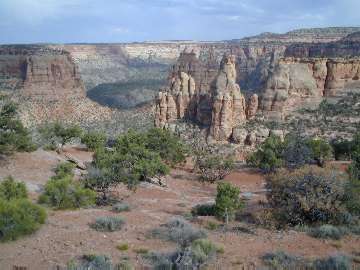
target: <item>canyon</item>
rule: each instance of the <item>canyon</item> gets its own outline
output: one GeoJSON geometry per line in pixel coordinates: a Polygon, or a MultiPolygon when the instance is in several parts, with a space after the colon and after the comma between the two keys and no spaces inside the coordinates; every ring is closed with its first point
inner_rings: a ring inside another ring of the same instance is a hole
{"type": "Polygon", "coordinates": [[[256,137],[263,137],[270,132],[260,129],[256,135],[244,131],[243,126],[255,119],[264,119],[282,121],[293,111],[306,104],[316,106],[324,98],[344,95],[347,89],[359,89],[359,27],[334,27],[296,30],[283,34],[264,33],[257,36],[234,40],[212,42],[178,41],[117,44],[52,44],[30,45],[0,45],[0,91],[10,96],[19,103],[21,119],[29,126],[55,120],[64,120],[90,126],[94,123],[110,121],[107,125],[128,128],[135,123],[139,126],[150,125],[155,120],[156,125],[163,127],[182,119],[187,119],[206,129],[210,138],[219,141],[250,142],[256,137]],[[156,111],[152,113],[151,105],[155,99],[156,111]],[[122,123],[131,118],[128,125],[122,123]]]}
{"type": "MultiPolygon", "coordinates": [[[[216,61],[204,62],[197,58],[194,52],[182,54],[170,73],[169,88],[160,91],[156,104],[155,125],[159,127],[169,127],[179,119],[185,119],[199,124],[204,127],[208,141],[225,142],[235,142],[241,145],[248,145],[253,146],[261,142],[272,133],[280,135],[289,132],[288,128],[280,130],[268,128],[264,125],[251,124],[246,127],[247,123],[255,119],[270,122],[285,123],[287,118],[297,111],[304,108],[315,108],[324,100],[337,98],[360,91],[360,66],[359,33],[353,33],[336,41],[313,43],[299,43],[273,48],[269,63],[260,65],[263,76],[257,76],[260,87],[252,90],[245,86],[245,91],[240,91],[241,77],[236,74],[247,74],[247,81],[253,75],[251,69],[241,70],[242,52],[242,48],[237,50],[233,48],[225,54],[220,64],[220,68],[216,69],[216,61]]],[[[211,49],[209,55],[213,54],[211,49]]]]}

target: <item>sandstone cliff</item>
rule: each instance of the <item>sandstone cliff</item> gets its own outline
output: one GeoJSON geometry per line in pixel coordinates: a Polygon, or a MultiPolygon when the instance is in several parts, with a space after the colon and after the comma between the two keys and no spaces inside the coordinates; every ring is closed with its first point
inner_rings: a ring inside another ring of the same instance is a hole
{"type": "Polygon", "coordinates": [[[331,42],[314,44],[307,43],[293,44],[269,44],[261,46],[256,45],[246,48],[234,44],[228,48],[232,54],[228,54],[217,64],[216,50],[209,48],[203,54],[208,56],[203,59],[192,52],[182,53],[178,61],[170,71],[170,87],[160,92],[156,104],[156,119],[155,124],[160,127],[168,127],[180,119],[185,119],[199,124],[208,131],[208,139],[213,139],[221,142],[232,141],[238,144],[252,146],[264,140],[272,133],[284,136],[284,130],[276,128],[268,128],[274,119],[279,125],[285,124],[287,117],[301,108],[315,108],[325,98],[338,98],[348,93],[360,90],[360,53],[357,49],[359,33],[353,33],[343,39],[335,35],[328,37],[331,42]],[[239,81],[244,83],[244,78],[249,82],[251,76],[257,76],[258,94],[247,91],[247,98],[240,92],[239,81]],[[188,86],[188,81],[193,81],[192,87],[188,86]],[[220,71],[215,71],[220,64],[220,71]],[[321,52],[316,54],[311,51],[321,52]]]}
{"type": "Polygon", "coordinates": [[[54,50],[40,46],[5,46],[0,51],[0,90],[4,91],[19,103],[21,117],[27,125],[37,124],[43,122],[59,119],[71,122],[92,121],[98,118],[98,113],[103,114],[103,117],[109,117],[110,111],[97,105],[86,98],[85,90],[77,67],[71,58],[68,52],[61,50],[54,50]]]}
{"type": "Polygon", "coordinates": [[[236,82],[237,74],[235,64],[235,57],[231,55],[225,55],[221,61],[219,70],[215,73],[211,62],[206,64],[201,63],[193,52],[189,53],[183,52],[180,57],[178,62],[172,69],[170,81],[170,87],[159,92],[156,102],[155,115],[155,125],[158,127],[166,127],[173,122],[179,119],[187,119],[198,123],[209,128],[209,137],[218,141],[227,141],[231,139],[235,127],[240,125],[246,121],[246,110],[252,118],[257,111],[257,96],[252,97],[251,108],[246,109],[245,98],[242,94],[239,86],[236,82]]]}
{"type": "Polygon", "coordinates": [[[266,88],[261,97],[261,104],[260,108],[266,118],[282,119],[290,112],[300,108],[305,103],[319,103],[322,97],[331,97],[342,96],[350,91],[360,91],[360,58],[354,57],[349,59],[343,58],[298,58],[289,57],[280,59],[274,71],[268,79],[266,88]]]}

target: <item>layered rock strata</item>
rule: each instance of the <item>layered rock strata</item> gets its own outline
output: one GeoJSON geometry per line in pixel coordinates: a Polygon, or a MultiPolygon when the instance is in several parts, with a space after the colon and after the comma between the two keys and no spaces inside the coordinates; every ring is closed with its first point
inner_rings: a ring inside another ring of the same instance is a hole
{"type": "Polygon", "coordinates": [[[312,102],[321,101],[321,97],[335,97],[342,96],[348,91],[360,90],[360,58],[345,59],[343,58],[298,58],[289,57],[280,59],[274,71],[268,79],[266,88],[261,98],[261,102],[260,109],[266,117],[276,119],[282,119],[290,112],[299,108],[305,102],[312,102]]]}
{"type": "Polygon", "coordinates": [[[68,52],[61,50],[55,50],[38,46],[8,46],[1,49],[0,54],[0,89],[10,96],[19,103],[20,107],[21,117],[26,125],[30,125],[48,121],[63,120],[71,122],[92,121],[100,117],[106,118],[110,116],[110,110],[99,106],[86,98],[85,89],[83,84],[77,67],[68,52]]]}
{"type": "MultiPolygon", "coordinates": [[[[189,119],[209,128],[209,133],[210,137],[218,141],[228,141],[232,136],[234,127],[240,125],[246,121],[246,109],[245,98],[241,93],[240,88],[236,81],[237,74],[235,64],[235,57],[227,55],[223,57],[220,65],[220,69],[215,76],[214,71],[211,63],[205,66],[196,61],[196,55],[184,53],[180,57],[179,62],[172,69],[169,88],[159,92],[156,102],[155,115],[155,125],[162,128],[179,119],[189,119]],[[184,69],[192,74],[185,73],[184,69]],[[187,61],[183,62],[186,57],[187,61]]],[[[248,110],[253,116],[256,112],[257,105],[252,103],[251,109],[248,110]]],[[[258,98],[253,97],[254,100],[258,98]]]]}

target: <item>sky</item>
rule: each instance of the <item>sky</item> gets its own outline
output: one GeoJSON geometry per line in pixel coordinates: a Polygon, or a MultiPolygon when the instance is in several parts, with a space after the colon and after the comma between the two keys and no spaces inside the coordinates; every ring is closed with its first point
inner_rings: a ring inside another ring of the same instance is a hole
{"type": "Polygon", "coordinates": [[[0,0],[0,44],[27,43],[74,43],[78,42],[91,43],[124,42],[172,40],[197,40],[210,41],[234,39],[266,32],[283,33],[293,29],[315,27],[342,26],[360,26],[360,0],[0,0]]]}

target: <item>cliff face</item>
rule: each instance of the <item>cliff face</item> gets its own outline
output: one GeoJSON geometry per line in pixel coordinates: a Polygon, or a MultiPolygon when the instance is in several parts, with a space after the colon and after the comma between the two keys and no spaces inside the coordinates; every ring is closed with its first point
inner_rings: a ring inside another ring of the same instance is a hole
{"type": "Polygon", "coordinates": [[[286,57],[280,59],[277,63],[275,68],[271,73],[267,82],[266,87],[261,99],[261,109],[266,117],[277,119],[283,119],[288,113],[297,109],[304,103],[320,102],[322,97],[339,97],[350,91],[360,90],[360,50],[359,33],[355,33],[337,42],[313,44],[297,44],[289,46],[285,52],[286,57]]]}
{"type": "MultiPolygon", "coordinates": [[[[155,116],[155,125],[158,127],[166,127],[173,122],[179,119],[187,119],[208,127],[210,138],[220,141],[228,141],[232,136],[234,128],[242,124],[246,119],[246,106],[244,97],[241,93],[240,88],[236,81],[235,56],[225,55],[221,61],[219,70],[215,73],[212,62],[206,65],[202,65],[197,59],[194,53],[184,53],[181,54],[178,63],[172,68],[170,83],[170,87],[160,92],[156,101],[155,116]],[[183,72],[188,70],[188,73],[183,72]]],[[[252,107],[248,111],[251,116],[256,110],[254,102],[252,102],[252,107]]]]}
{"type": "Polygon", "coordinates": [[[61,50],[54,50],[40,46],[7,46],[0,49],[0,89],[4,91],[20,104],[21,116],[25,123],[29,125],[59,119],[73,121],[79,121],[83,119],[90,120],[96,118],[96,112],[104,113],[105,118],[109,112],[107,109],[99,109],[98,106],[87,99],[85,94],[85,90],[77,67],[71,58],[69,53],[61,50]]]}
{"type": "Polygon", "coordinates": [[[271,120],[276,120],[279,124],[283,123],[289,115],[301,108],[310,106],[314,108],[325,98],[340,98],[349,92],[360,91],[360,54],[357,50],[359,35],[356,33],[342,39],[330,43],[286,45],[265,45],[261,47],[255,45],[250,48],[243,48],[239,45],[233,45],[228,48],[233,54],[226,54],[218,65],[216,54],[213,49],[208,49],[206,61],[197,57],[195,53],[182,53],[178,61],[170,71],[170,87],[160,92],[156,104],[156,119],[155,124],[159,127],[172,127],[172,123],[179,119],[185,119],[199,124],[207,130],[209,139],[222,142],[231,141],[244,145],[252,146],[262,141],[272,133],[284,136],[284,130],[271,130],[265,126],[271,120]],[[259,89],[258,94],[248,94],[247,100],[240,90],[239,81],[249,80],[253,76],[257,76],[259,89]],[[320,52],[316,57],[308,57],[313,48],[322,48],[314,50],[320,52]],[[303,55],[299,57],[299,50],[293,50],[301,47],[303,55]],[[255,126],[248,126],[255,122],[263,124],[255,126]],[[216,66],[220,66],[219,70],[215,72],[216,66]],[[191,88],[187,81],[193,82],[191,88]]]}
{"type": "MultiPolygon", "coordinates": [[[[33,106],[29,106],[28,119],[41,115],[38,120],[55,118],[59,115],[79,119],[90,119],[89,112],[77,115],[77,111],[83,111],[88,107],[101,114],[100,109],[84,97],[87,95],[104,105],[119,100],[118,105],[128,104],[130,109],[152,100],[161,85],[168,83],[168,88],[163,91],[167,95],[172,94],[174,103],[169,96],[169,106],[177,106],[176,116],[192,119],[204,126],[234,126],[230,116],[220,116],[223,112],[236,110],[235,107],[244,107],[243,101],[223,85],[217,88],[218,81],[227,81],[219,75],[219,65],[223,66],[223,55],[233,55],[237,77],[224,84],[238,84],[249,105],[245,109],[248,118],[256,118],[258,105],[266,113],[275,114],[287,107],[291,108],[297,97],[309,96],[338,95],[343,87],[350,87],[357,84],[357,64],[351,65],[332,58],[342,50],[342,56],[351,55],[357,52],[359,28],[329,28],[318,29],[298,30],[283,34],[264,33],[258,36],[237,40],[217,42],[171,42],[120,44],[95,44],[0,46],[0,90],[11,93],[25,104],[30,104],[27,100],[32,100],[33,106]],[[187,85],[194,85],[194,94],[190,88],[182,94],[187,85]],[[314,54],[318,60],[314,61],[309,58],[314,54]],[[224,89],[228,90],[223,94],[216,95],[224,89]],[[177,58],[186,49],[187,53],[177,58]]],[[[228,137],[229,131],[222,128],[212,128],[211,134],[221,139],[228,137]]]]}
{"type": "Polygon", "coordinates": [[[315,58],[313,57],[322,58],[330,58],[334,57],[349,58],[353,57],[355,55],[360,55],[360,32],[355,32],[339,40],[327,43],[308,44],[304,43],[293,44],[287,47],[284,55],[287,57],[310,58],[315,58]]]}

